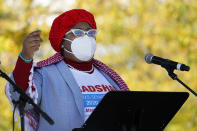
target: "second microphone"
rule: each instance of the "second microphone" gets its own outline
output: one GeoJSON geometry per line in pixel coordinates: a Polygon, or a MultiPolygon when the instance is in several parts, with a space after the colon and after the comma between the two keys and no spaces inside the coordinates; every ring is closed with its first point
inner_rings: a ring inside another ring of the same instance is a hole
{"type": "Polygon", "coordinates": [[[156,56],[152,55],[154,54],[148,53],[147,55],[146,53],[145,60],[148,64],[152,64],[151,63],[160,65],[165,68],[178,69],[176,70],[185,71],[189,71],[190,69],[190,67],[185,65],[186,64],[179,63],[174,61],[168,60],[170,59],[166,59],[156,56]]]}

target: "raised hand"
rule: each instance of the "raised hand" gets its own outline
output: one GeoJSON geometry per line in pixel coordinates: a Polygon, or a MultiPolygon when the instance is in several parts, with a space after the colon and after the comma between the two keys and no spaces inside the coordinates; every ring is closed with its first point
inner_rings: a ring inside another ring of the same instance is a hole
{"type": "Polygon", "coordinates": [[[32,32],[26,36],[26,37],[23,42],[22,56],[26,59],[30,59],[33,58],[35,52],[39,49],[40,45],[40,42],[42,42],[42,40],[40,36],[41,32],[42,31],[39,30],[32,32]]]}

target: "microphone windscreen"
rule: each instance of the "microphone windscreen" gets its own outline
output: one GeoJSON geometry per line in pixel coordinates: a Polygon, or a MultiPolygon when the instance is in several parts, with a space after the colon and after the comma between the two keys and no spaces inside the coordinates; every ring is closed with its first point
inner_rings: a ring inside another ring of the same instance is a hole
{"type": "Polygon", "coordinates": [[[152,63],[152,58],[154,55],[150,53],[148,53],[147,55],[146,53],[145,60],[148,64],[152,63]]]}

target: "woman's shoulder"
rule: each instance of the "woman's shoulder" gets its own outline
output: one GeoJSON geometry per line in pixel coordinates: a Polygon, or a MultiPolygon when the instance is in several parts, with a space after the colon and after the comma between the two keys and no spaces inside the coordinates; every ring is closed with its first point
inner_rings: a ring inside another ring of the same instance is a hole
{"type": "Polygon", "coordinates": [[[62,55],[59,53],[57,53],[52,56],[44,60],[38,62],[34,64],[34,71],[37,72],[41,73],[41,74],[46,71],[55,70],[53,69],[57,66],[56,65],[61,63],[63,59],[62,55]]]}
{"type": "Polygon", "coordinates": [[[57,53],[52,56],[46,59],[36,63],[35,67],[39,68],[43,67],[47,67],[48,66],[53,65],[63,60],[63,56],[59,53],[57,53]]]}

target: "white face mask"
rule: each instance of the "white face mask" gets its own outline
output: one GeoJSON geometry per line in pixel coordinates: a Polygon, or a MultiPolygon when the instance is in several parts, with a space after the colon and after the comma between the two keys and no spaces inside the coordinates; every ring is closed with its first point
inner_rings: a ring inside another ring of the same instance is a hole
{"type": "Polygon", "coordinates": [[[67,40],[71,42],[71,50],[72,52],[69,51],[64,48],[65,51],[69,53],[71,53],[78,59],[82,61],[88,61],[92,58],[93,58],[96,48],[96,41],[93,37],[89,37],[86,35],[84,35],[84,36],[76,38],[72,41],[68,39],[64,38],[64,40],[67,40]]]}

